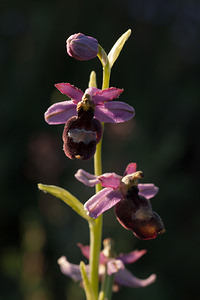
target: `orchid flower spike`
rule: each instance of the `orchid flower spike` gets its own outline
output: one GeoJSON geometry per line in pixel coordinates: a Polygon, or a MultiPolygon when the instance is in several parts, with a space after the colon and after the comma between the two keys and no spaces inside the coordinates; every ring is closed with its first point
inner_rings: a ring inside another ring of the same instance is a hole
{"type": "Polygon", "coordinates": [[[139,171],[135,171],[137,167],[136,163],[130,163],[126,168],[123,176],[120,176],[115,173],[108,173],[98,176],[93,175],[81,169],[75,174],[76,179],[88,186],[93,186],[99,183],[105,188],[93,196],[85,203],[84,208],[87,210],[90,217],[96,218],[104,212],[114,206],[115,206],[115,212],[117,219],[121,224],[125,228],[132,231],[135,236],[144,240],[156,238],[158,233],[164,233],[165,229],[162,221],[158,214],[152,210],[152,207],[149,199],[155,196],[158,191],[158,187],[151,183],[147,184],[142,184],[138,183],[139,179],[143,178],[143,172],[139,171]]]}
{"type": "Polygon", "coordinates": [[[110,101],[120,96],[119,95],[124,91],[121,89],[112,87],[107,89],[102,90],[92,87],[88,88],[84,93],[79,89],[68,83],[59,83],[54,86],[62,93],[68,96],[72,99],[70,100],[56,103],[49,107],[45,114],[45,119],[47,123],[51,125],[60,124],[65,124],[63,135],[63,140],[64,144],[63,146],[65,154],[71,159],[77,158],[85,160],[90,159],[94,155],[96,148],[96,144],[100,141],[102,133],[102,127],[100,122],[115,123],[119,123],[124,122],[133,118],[135,113],[133,107],[123,102],[117,101],[110,101]]]}

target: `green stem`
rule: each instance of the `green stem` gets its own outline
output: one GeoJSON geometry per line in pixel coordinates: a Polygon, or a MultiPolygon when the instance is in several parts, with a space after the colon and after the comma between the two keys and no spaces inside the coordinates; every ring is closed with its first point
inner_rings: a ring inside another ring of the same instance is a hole
{"type": "MultiPolygon", "coordinates": [[[[98,271],[99,265],[99,255],[101,248],[102,232],[103,214],[96,219],[94,223],[90,222],[89,221],[90,231],[90,273],[91,285],[93,288],[94,294],[97,300],[98,295],[99,283],[98,271]]],[[[95,175],[101,175],[102,173],[102,166],[101,151],[102,139],[97,146],[97,147],[94,159],[94,165],[95,175]]],[[[96,186],[96,193],[101,190],[101,189],[102,188],[100,184],[97,185],[96,186]]]]}
{"type": "Polygon", "coordinates": [[[98,300],[111,300],[112,298],[112,290],[114,279],[114,275],[109,276],[107,273],[107,269],[105,272],[105,277],[104,277],[101,291],[100,291],[98,300]]]}
{"type": "Polygon", "coordinates": [[[109,87],[110,75],[111,71],[109,63],[109,60],[107,63],[103,68],[103,79],[102,90],[107,88],[109,87]]]}
{"type": "Polygon", "coordinates": [[[93,289],[96,300],[98,298],[99,282],[98,270],[99,266],[99,254],[101,249],[102,229],[102,223],[103,219],[101,215],[99,218],[95,220],[95,225],[91,224],[93,223],[89,223],[90,225],[90,275],[91,285],[93,289]]]}
{"type": "Polygon", "coordinates": [[[114,279],[114,275],[108,276],[110,275],[107,275],[105,281],[106,279],[105,290],[105,295],[104,299],[109,300],[111,300],[112,296],[112,290],[114,279]]]}
{"type": "MultiPolygon", "coordinates": [[[[98,274],[99,262],[99,256],[101,248],[102,236],[102,235],[103,214],[96,219],[94,223],[90,222],[89,221],[90,233],[90,275],[91,285],[94,292],[94,295],[96,299],[98,298],[99,286],[99,278],[98,274]]],[[[102,64],[103,68],[103,78],[102,89],[105,89],[109,87],[110,73],[110,67],[108,59],[106,54],[104,50],[99,45],[99,52],[98,56],[102,64]]],[[[97,145],[96,152],[94,158],[94,174],[98,176],[102,174],[102,155],[101,157],[102,149],[102,138],[101,140],[97,145]]],[[[98,193],[102,188],[100,184],[96,184],[96,193],[98,193]]]]}

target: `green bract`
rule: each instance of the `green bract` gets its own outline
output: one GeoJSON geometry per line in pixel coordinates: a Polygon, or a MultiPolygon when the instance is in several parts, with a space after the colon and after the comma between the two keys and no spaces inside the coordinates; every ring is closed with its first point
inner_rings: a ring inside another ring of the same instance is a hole
{"type": "Polygon", "coordinates": [[[131,33],[131,30],[130,29],[124,33],[116,42],[110,51],[108,55],[109,62],[110,66],[111,69],[114,63],[117,59],[125,43],[128,39],[131,33]]]}
{"type": "Polygon", "coordinates": [[[88,221],[93,223],[93,219],[89,217],[84,209],[83,204],[74,196],[71,193],[64,189],[53,185],[50,185],[38,184],[38,188],[42,191],[50,194],[60,199],[66,203],[69,206],[82,217],[88,221]]]}

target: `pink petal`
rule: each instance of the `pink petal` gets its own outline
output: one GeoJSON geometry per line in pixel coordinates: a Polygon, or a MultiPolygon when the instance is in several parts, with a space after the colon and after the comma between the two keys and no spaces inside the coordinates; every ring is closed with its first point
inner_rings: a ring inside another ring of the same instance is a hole
{"type": "Polygon", "coordinates": [[[113,172],[114,173],[105,173],[102,175],[98,176],[99,181],[100,181],[102,186],[105,187],[109,187],[114,189],[118,189],[120,184],[120,182],[122,178],[122,177],[113,172]]]}
{"type": "Polygon", "coordinates": [[[116,273],[115,273],[114,277],[114,281],[120,285],[124,285],[125,286],[137,288],[138,287],[145,287],[153,283],[156,279],[156,275],[154,274],[145,279],[139,279],[134,276],[131,272],[126,269],[122,270],[120,270],[116,273]]]}
{"type": "Polygon", "coordinates": [[[83,96],[83,92],[79,89],[72,85],[68,83],[57,83],[59,84],[55,84],[55,87],[63,94],[65,94],[71,98],[75,100],[76,104],[77,103],[81,100],[83,96]]]}
{"type": "Polygon", "coordinates": [[[107,263],[107,272],[109,276],[113,274],[118,272],[118,271],[122,269],[122,271],[125,267],[122,261],[118,259],[109,259],[107,263]]]}
{"type": "Polygon", "coordinates": [[[107,262],[107,258],[105,256],[101,250],[99,260],[99,264],[105,264],[107,262]]]}
{"type": "Polygon", "coordinates": [[[159,189],[158,187],[153,184],[138,184],[139,194],[140,195],[146,198],[147,199],[149,199],[153,197],[158,193],[159,189]]]}
{"type": "Polygon", "coordinates": [[[96,105],[95,114],[95,116],[99,121],[107,123],[121,123],[129,120],[133,118],[135,114],[134,108],[126,103],[118,101],[114,101],[110,102],[105,102],[104,104],[100,105],[96,105]]]}
{"type": "Polygon", "coordinates": [[[93,95],[92,100],[93,100],[95,104],[106,102],[116,98],[120,96],[120,95],[123,91],[123,89],[120,89],[112,87],[107,89],[101,90],[100,90],[93,95]]]}
{"type": "Polygon", "coordinates": [[[126,168],[125,173],[124,171],[123,177],[129,174],[131,174],[135,172],[136,172],[137,168],[137,164],[135,163],[129,163],[126,168]]]}
{"type": "Polygon", "coordinates": [[[98,177],[87,172],[82,169],[79,169],[75,175],[73,176],[77,177],[75,178],[87,186],[91,186],[90,187],[94,186],[100,182],[98,178],[96,178],[98,177]]]}
{"type": "MultiPolygon", "coordinates": [[[[86,245],[87,246],[82,245],[84,244],[78,243],[78,247],[79,246],[82,253],[89,261],[90,253],[90,246],[86,245]]],[[[105,256],[101,250],[100,255],[99,263],[101,264],[104,264],[107,260],[105,256]]]]}
{"type": "Polygon", "coordinates": [[[76,244],[78,245],[83,255],[89,260],[90,254],[90,246],[84,246],[84,245],[80,243],[76,244]]]}
{"type": "Polygon", "coordinates": [[[89,94],[92,98],[93,101],[93,95],[98,92],[102,90],[99,89],[94,87],[89,87],[91,88],[87,88],[85,91],[85,94],[89,94]]]}
{"type": "Polygon", "coordinates": [[[121,200],[121,194],[118,190],[114,190],[111,188],[105,188],[93,196],[85,203],[84,207],[88,212],[89,216],[93,218],[96,218],[104,212],[112,207],[121,200]]]}
{"type": "Polygon", "coordinates": [[[133,251],[127,254],[120,254],[118,257],[118,259],[122,260],[123,263],[126,264],[134,263],[136,261],[148,251],[144,250],[139,250],[141,251],[136,250],[134,251],[133,251]]]}
{"type": "Polygon", "coordinates": [[[49,124],[62,124],[66,123],[69,118],[76,115],[77,114],[76,109],[76,104],[74,104],[72,100],[68,101],[65,101],[56,103],[49,107],[47,111],[45,113],[45,121],[49,124]]]}

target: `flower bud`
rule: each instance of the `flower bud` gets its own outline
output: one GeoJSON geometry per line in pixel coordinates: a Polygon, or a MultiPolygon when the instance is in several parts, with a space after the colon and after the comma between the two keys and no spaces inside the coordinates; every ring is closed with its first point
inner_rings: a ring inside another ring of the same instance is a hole
{"type": "Polygon", "coordinates": [[[66,46],[68,55],[78,60],[83,61],[89,60],[96,57],[98,52],[98,42],[95,38],[88,36],[85,35],[81,33],[76,33],[78,34],[71,35],[66,41],[66,46]]]}

